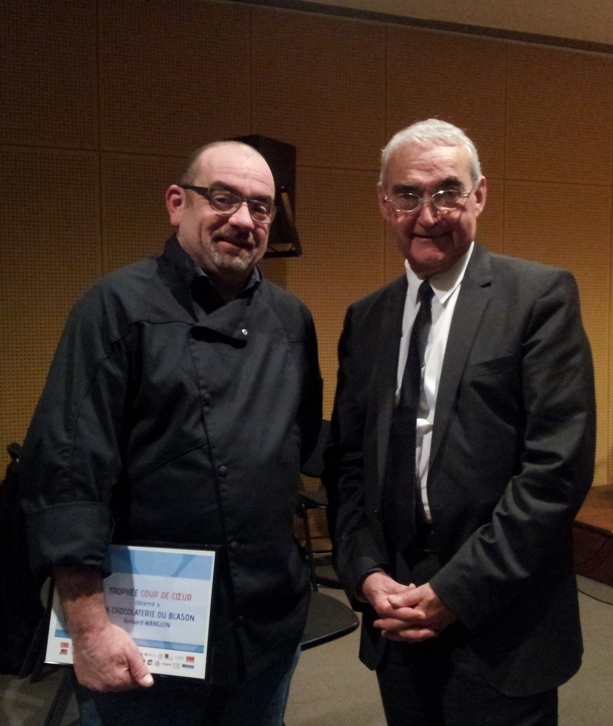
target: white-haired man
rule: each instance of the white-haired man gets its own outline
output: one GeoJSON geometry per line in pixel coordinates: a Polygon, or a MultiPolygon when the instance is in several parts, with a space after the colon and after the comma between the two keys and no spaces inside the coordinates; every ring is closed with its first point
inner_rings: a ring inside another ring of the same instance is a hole
{"type": "Polygon", "coordinates": [[[570,273],[531,262],[494,255],[475,242],[477,220],[486,202],[486,185],[473,142],[456,126],[432,118],[397,133],[383,151],[378,204],[406,261],[406,274],[349,308],[339,346],[340,366],[326,470],[338,572],[356,607],[364,611],[360,658],[376,671],[389,726],[552,726],[557,723],[557,687],[577,672],[582,653],[577,596],[571,557],[571,523],[592,481],[595,431],[593,369],[589,345],[581,321],[576,283],[570,273]]]}

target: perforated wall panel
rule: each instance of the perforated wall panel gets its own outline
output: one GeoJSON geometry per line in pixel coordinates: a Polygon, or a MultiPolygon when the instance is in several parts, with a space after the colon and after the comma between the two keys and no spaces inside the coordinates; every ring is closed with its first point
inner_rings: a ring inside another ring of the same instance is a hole
{"type": "Polygon", "coordinates": [[[253,13],[253,123],[262,133],[298,146],[298,164],[354,169],[377,169],[380,148],[385,142],[385,29],[381,26],[336,18],[258,9],[253,13]]]}
{"type": "Polygon", "coordinates": [[[98,140],[96,3],[79,0],[58,0],[46,1],[3,0],[0,4],[0,25],[1,31],[0,54],[0,143],[97,149],[98,140]]]}
{"type": "Polygon", "coordinates": [[[591,342],[596,372],[596,386],[600,425],[598,430],[597,483],[607,483],[608,431],[601,421],[608,420],[608,396],[610,369],[609,342],[611,321],[610,308],[611,253],[610,248],[611,189],[586,185],[581,187],[581,220],[577,218],[576,209],[560,203],[560,197],[576,188],[572,185],[566,185],[509,181],[506,185],[505,218],[506,238],[505,246],[507,253],[570,270],[576,277],[580,290],[583,321],[591,342]]]}
{"type": "Polygon", "coordinates": [[[287,287],[298,295],[312,310],[318,333],[320,352],[320,362],[325,382],[325,416],[330,417],[335,387],[337,364],[337,343],[342,327],[345,312],[349,304],[381,286],[384,282],[384,264],[385,252],[382,236],[383,225],[378,216],[376,201],[377,173],[326,169],[303,168],[298,175],[297,199],[299,203],[297,220],[305,253],[301,258],[287,261],[287,287]]]}
{"type": "Polygon", "coordinates": [[[387,136],[392,135],[409,124],[422,119],[433,117],[444,119],[467,131],[479,150],[480,158],[486,173],[501,177],[504,172],[504,122],[507,46],[500,42],[392,26],[388,31],[387,93],[387,136]]]}
{"type": "Polygon", "coordinates": [[[104,149],[152,154],[186,155],[199,146],[214,140],[248,134],[251,130],[251,99],[249,10],[233,4],[159,0],[106,0],[99,3],[100,27],[100,92],[101,142],[104,149]]]}
{"type": "Polygon", "coordinates": [[[487,176],[487,193],[485,209],[479,217],[478,222],[477,239],[492,252],[505,254],[504,235],[504,213],[505,181],[487,176]]]}
{"type": "Polygon", "coordinates": [[[181,158],[140,156],[120,154],[103,154],[101,161],[103,256],[105,271],[117,268],[144,257],[161,251],[165,241],[172,232],[165,206],[165,191],[170,184],[178,182],[185,160],[181,158]]]}
{"type": "Polygon", "coordinates": [[[613,58],[562,50],[510,44],[508,76],[506,174],[509,179],[528,179],[566,184],[611,184],[612,176],[613,88],[613,58]]]}
{"type": "Polygon", "coordinates": [[[0,228],[2,272],[0,307],[2,338],[0,349],[0,439],[3,455],[6,444],[13,440],[21,441],[43,386],[48,368],[66,317],[74,301],[100,274],[100,229],[97,155],[93,153],[44,149],[0,149],[0,228]]]}
{"type": "Polygon", "coordinates": [[[0,5],[1,48],[0,159],[2,287],[0,292],[3,345],[0,350],[0,468],[6,463],[3,444],[23,437],[66,315],[75,299],[100,274],[159,250],[170,231],[164,204],[164,189],[177,179],[187,153],[214,139],[260,133],[297,146],[297,223],[305,254],[300,258],[264,262],[265,273],[300,296],[311,308],[317,322],[325,384],[325,412],[329,416],[335,387],[337,339],[347,305],[403,272],[403,261],[378,214],[375,191],[380,150],[391,134],[412,121],[438,115],[463,127],[476,142],[489,183],[489,199],[477,235],[492,250],[571,268],[579,283],[586,326],[594,349],[599,415],[597,483],[610,482],[613,434],[611,370],[612,310],[613,57],[235,3],[200,0],[50,0],[35,2],[4,0],[0,5]]]}

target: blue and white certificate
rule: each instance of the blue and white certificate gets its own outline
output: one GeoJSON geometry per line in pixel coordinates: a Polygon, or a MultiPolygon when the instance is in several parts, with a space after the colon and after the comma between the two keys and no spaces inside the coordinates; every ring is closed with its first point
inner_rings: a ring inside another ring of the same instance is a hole
{"type": "MultiPolygon", "coordinates": [[[[215,552],[211,550],[197,550],[151,547],[111,545],[110,552],[112,574],[103,580],[105,604],[110,621],[128,632],[137,645],[151,673],[204,679],[206,674],[207,651],[212,599],[215,552]]],[[[72,646],[56,589],[54,594],[45,663],[72,664],[72,646]]]]}

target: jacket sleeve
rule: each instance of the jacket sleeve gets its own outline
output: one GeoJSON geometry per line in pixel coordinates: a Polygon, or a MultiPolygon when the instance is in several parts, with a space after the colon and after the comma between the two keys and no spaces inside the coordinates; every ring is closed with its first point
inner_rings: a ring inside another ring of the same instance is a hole
{"type": "Polygon", "coordinates": [[[365,485],[371,478],[364,468],[364,442],[369,394],[369,373],[372,369],[368,350],[360,346],[361,336],[354,334],[353,307],[349,307],[338,347],[339,365],[337,386],[329,440],[324,453],[325,468],[323,478],[328,496],[328,522],[333,541],[335,566],[347,595],[356,609],[362,609],[364,604],[356,600],[355,595],[365,573],[377,569],[389,570],[379,518],[379,507],[375,500],[377,487],[365,485]]]}
{"type": "Polygon", "coordinates": [[[319,366],[317,341],[314,323],[310,313],[305,307],[303,310],[306,342],[305,349],[305,382],[300,403],[299,418],[301,430],[301,464],[305,463],[315,448],[321,427],[322,415],[323,383],[319,366]]]}
{"type": "Polygon", "coordinates": [[[21,471],[22,502],[26,515],[31,563],[34,571],[45,572],[53,565],[82,565],[103,567],[114,524],[108,506],[112,488],[121,468],[120,444],[127,384],[127,358],[122,337],[113,318],[112,306],[99,288],[93,288],[75,307],[69,317],[53,360],[47,380],[24,443],[21,471]]]}
{"type": "MultiPolygon", "coordinates": [[[[508,482],[488,522],[477,528],[431,580],[432,588],[468,628],[473,629],[510,606],[516,597],[550,578],[554,581],[562,570],[566,573],[570,570],[572,522],[592,482],[594,467],[595,433],[595,404],[593,366],[589,344],[581,322],[577,285],[570,273],[557,271],[548,275],[533,303],[525,328],[520,353],[521,392],[524,421],[520,438],[521,457],[517,473],[508,482]]],[[[479,484],[478,479],[474,484],[476,497],[479,484]]]]}

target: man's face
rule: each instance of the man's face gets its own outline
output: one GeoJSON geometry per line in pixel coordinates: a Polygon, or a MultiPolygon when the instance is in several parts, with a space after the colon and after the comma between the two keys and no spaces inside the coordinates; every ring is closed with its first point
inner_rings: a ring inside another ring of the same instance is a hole
{"type": "MultiPolygon", "coordinates": [[[[242,204],[238,210],[231,215],[213,209],[207,200],[196,192],[173,185],[167,191],[166,198],[171,224],[175,227],[180,244],[211,279],[218,284],[236,286],[248,279],[254,267],[265,253],[270,225],[253,221],[246,204],[242,204]]],[[[263,158],[250,150],[234,145],[221,145],[205,151],[197,164],[192,184],[196,186],[221,188],[247,198],[255,198],[265,201],[274,202],[275,191],[272,173],[263,158]]]]}
{"type": "Polygon", "coordinates": [[[413,193],[426,198],[439,191],[452,189],[467,193],[472,187],[469,151],[463,146],[404,144],[395,150],[388,161],[384,181],[379,190],[379,207],[394,234],[400,250],[416,274],[423,279],[450,269],[468,249],[475,236],[477,218],[484,208],[486,195],[486,183],[483,177],[468,198],[460,199],[456,208],[445,212],[438,211],[428,202],[423,203],[420,209],[413,214],[397,213],[390,202],[385,201],[384,197],[399,194],[413,193]]]}

